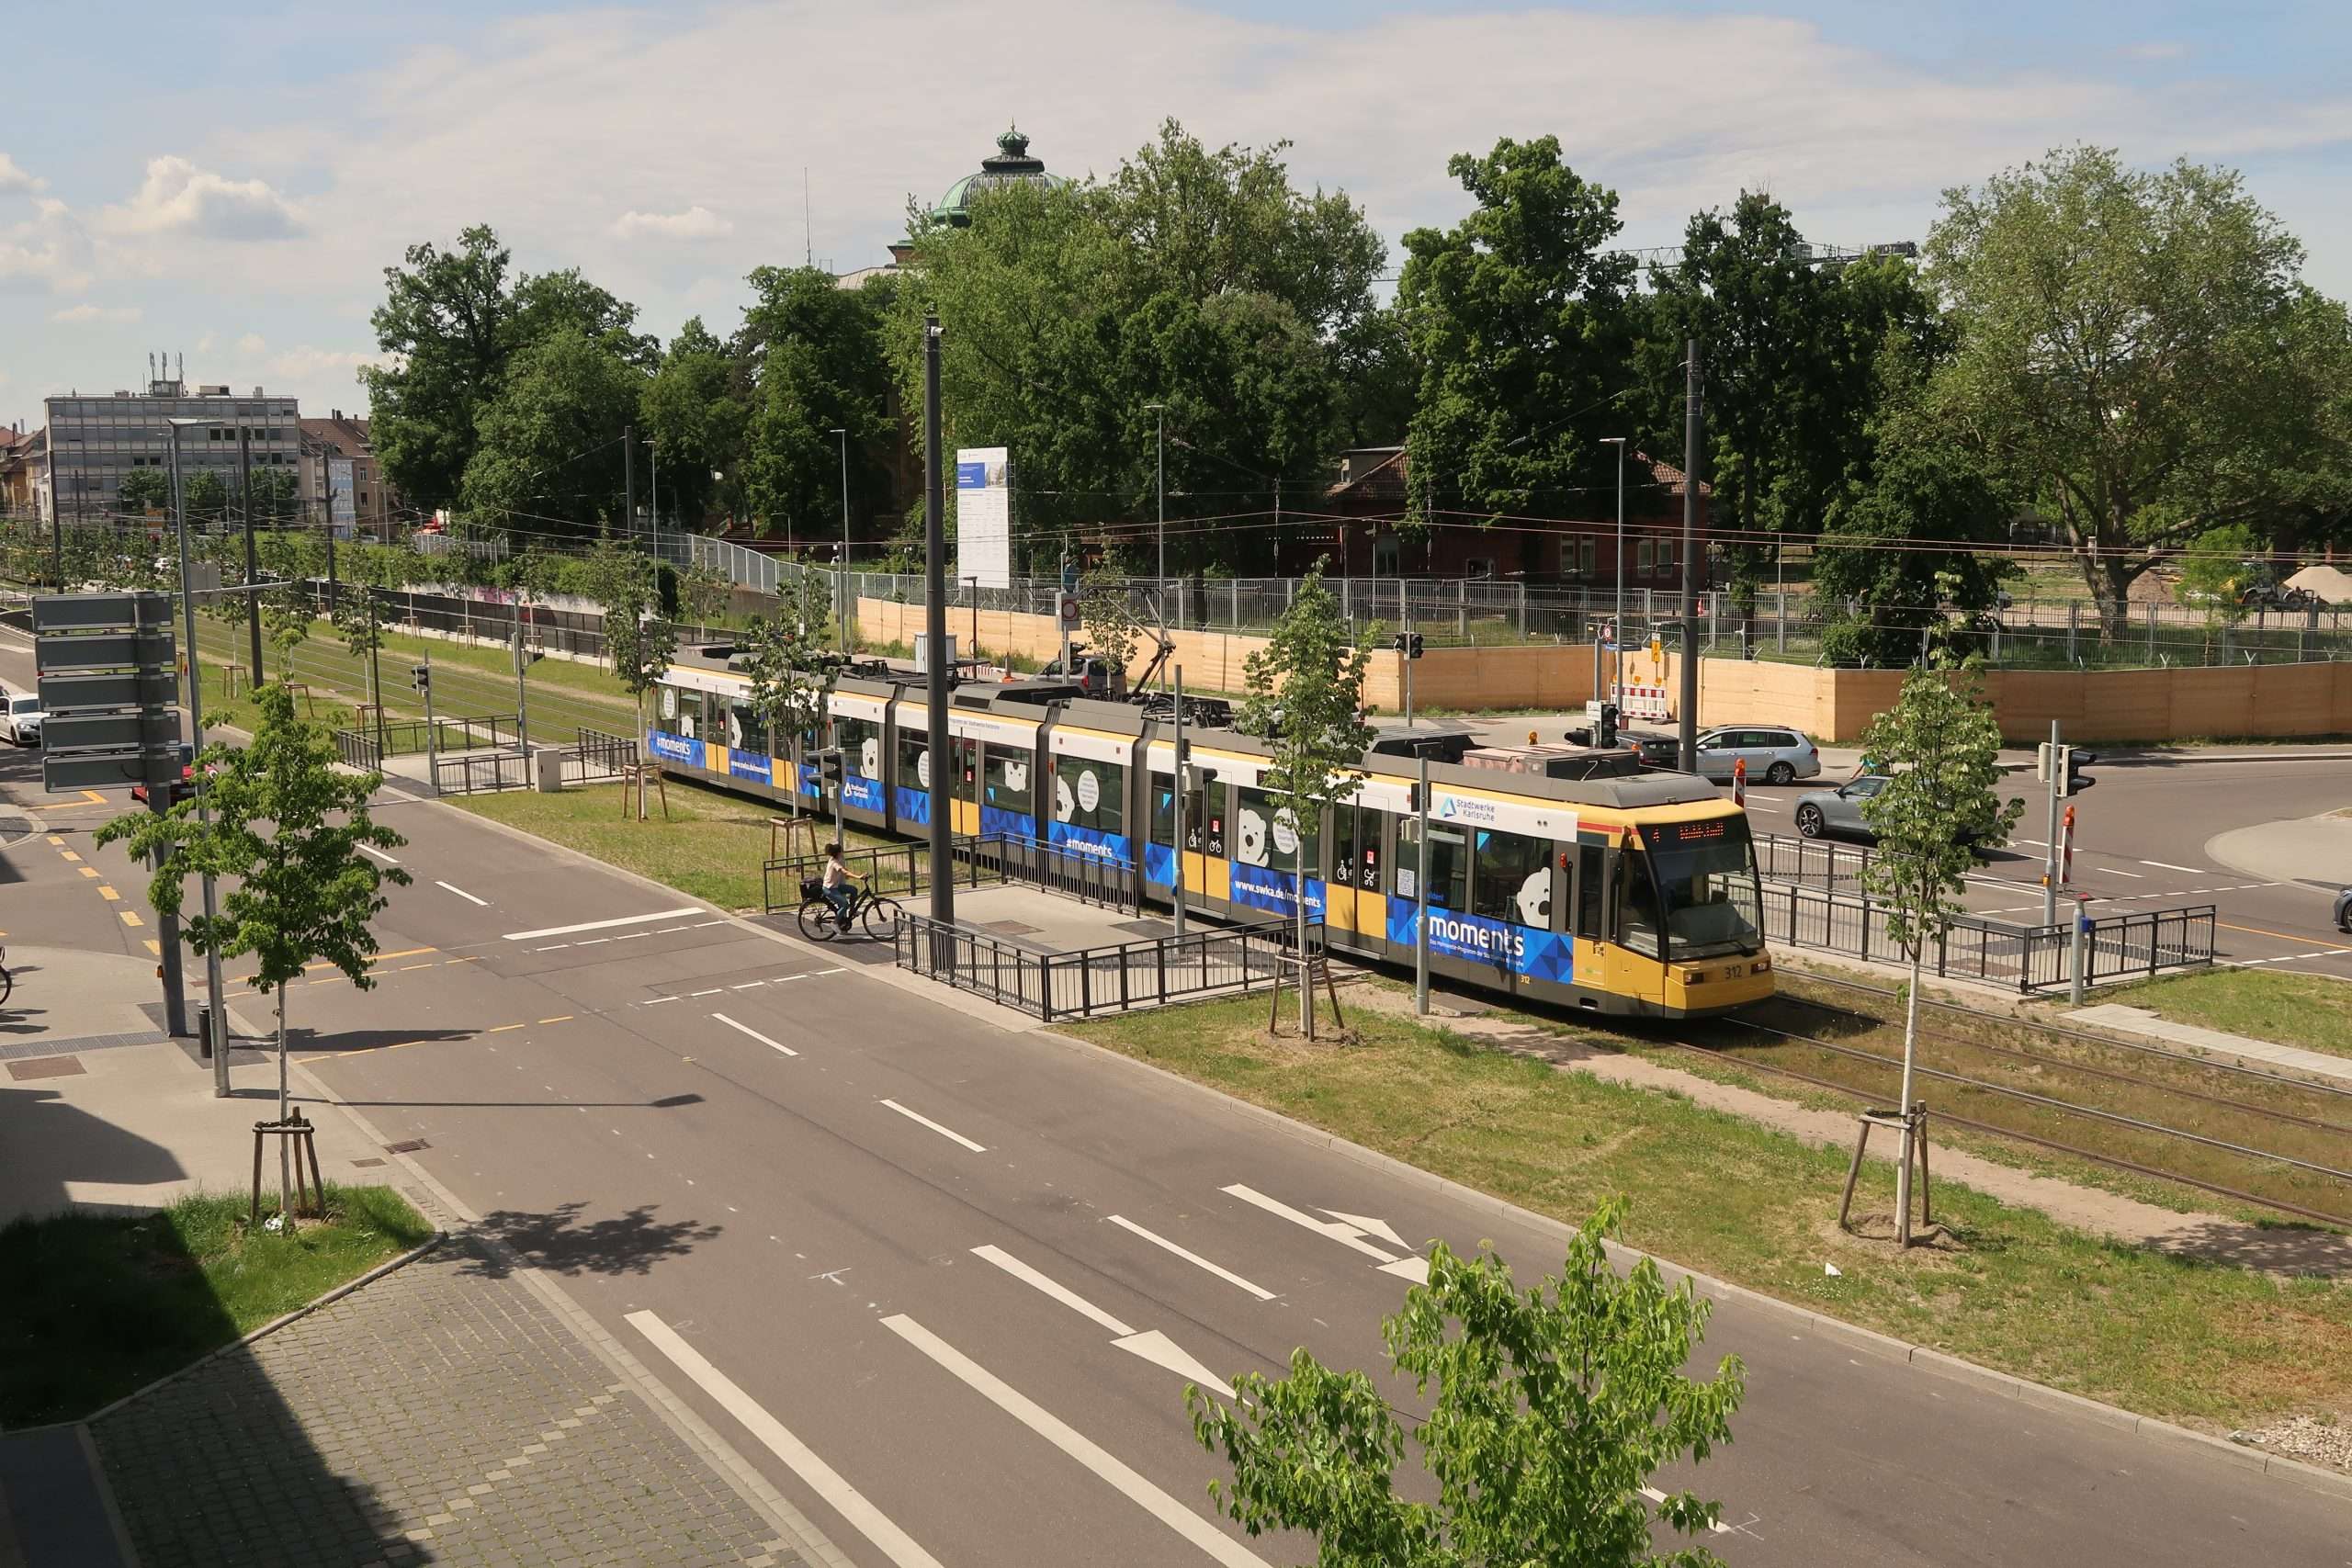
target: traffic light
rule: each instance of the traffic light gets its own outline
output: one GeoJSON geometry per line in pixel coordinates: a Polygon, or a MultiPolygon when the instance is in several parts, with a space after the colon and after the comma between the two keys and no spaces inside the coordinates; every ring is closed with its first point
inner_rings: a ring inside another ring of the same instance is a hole
{"type": "Polygon", "coordinates": [[[1595,735],[1595,745],[1601,749],[1613,749],[1616,743],[1620,712],[1618,705],[1605,702],[1600,706],[1599,721],[1595,735]]]}
{"type": "Polygon", "coordinates": [[[1421,633],[1397,633],[1392,638],[1392,649],[1404,654],[1408,659],[1419,659],[1424,655],[1424,638],[1421,633]]]}
{"type": "Polygon", "coordinates": [[[819,771],[820,783],[827,787],[837,788],[843,783],[844,775],[843,753],[837,748],[830,748],[819,752],[819,771]]]}
{"type": "Polygon", "coordinates": [[[430,691],[431,676],[431,668],[429,664],[419,664],[412,667],[411,674],[413,689],[420,693],[426,693],[430,691]]]}
{"type": "Polygon", "coordinates": [[[2063,748],[2064,754],[2064,773],[2060,794],[2064,796],[2072,796],[2092,786],[2097,781],[2081,771],[2087,765],[2097,761],[2096,754],[2075,748],[2063,748]]]}

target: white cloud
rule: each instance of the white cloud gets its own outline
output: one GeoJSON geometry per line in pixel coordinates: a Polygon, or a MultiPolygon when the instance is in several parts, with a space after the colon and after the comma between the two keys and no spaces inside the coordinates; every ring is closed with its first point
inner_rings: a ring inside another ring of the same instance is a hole
{"type": "Polygon", "coordinates": [[[2134,60],[2151,62],[2173,61],[2186,58],[2189,51],[2186,44],[2178,41],[2153,40],[2132,46],[2124,51],[2127,57],[2134,60]]]}
{"type": "Polygon", "coordinates": [[[613,225],[614,233],[623,239],[652,238],[695,241],[726,237],[734,231],[734,223],[696,204],[678,213],[665,214],[628,211],[613,225]]]}
{"type": "Polygon", "coordinates": [[[85,291],[93,281],[96,263],[96,247],[86,231],[60,200],[42,197],[37,199],[37,217],[0,230],[0,291],[75,294],[85,291]]]}
{"type": "Polygon", "coordinates": [[[140,307],[101,307],[88,302],[52,312],[51,319],[57,322],[74,324],[95,323],[126,323],[138,321],[142,313],[140,307]]]}
{"type": "Polygon", "coordinates": [[[45,179],[32,175],[17,164],[7,152],[0,151],[0,192],[17,191],[32,192],[45,189],[48,183],[45,179]]]}
{"type": "Polygon", "coordinates": [[[266,341],[258,333],[246,333],[237,340],[235,346],[237,353],[248,358],[257,356],[266,350],[266,341]]]}
{"type": "Polygon", "coordinates": [[[259,178],[235,182],[175,154],[150,159],[142,186],[127,203],[107,209],[105,218],[109,226],[126,233],[186,235],[220,240],[264,240],[287,238],[301,232],[302,223],[291,203],[259,178]]]}
{"type": "Polygon", "coordinates": [[[199,336],[194,347],[198,354],[208,354],[213,349],[218,340],[215,332],[207,331],[199,336]]]}

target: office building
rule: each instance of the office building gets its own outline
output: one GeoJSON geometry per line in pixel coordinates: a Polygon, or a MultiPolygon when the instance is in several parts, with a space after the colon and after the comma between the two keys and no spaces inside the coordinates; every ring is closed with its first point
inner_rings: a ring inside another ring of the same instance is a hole
{"type": "Polygon", "coordinates": [[[254,468],[281,467],[298,474],[302,444],[297,399],[251,389],[250,395],[233,395],[223,384],[194,388],[175,377],[151,380],[142,393],[120,389],[108,394],[67,393],[47,397],[50,492],[57,515],[68,521],[105,521],[119,512],[119,489],[127,476],[145,467],[169,471],[174,418],[196,419],[202,423],[178,431],[182,479],[205,468],[219,470],[232,498],[239,493],[239,437],[243,431],[254,468]]]}

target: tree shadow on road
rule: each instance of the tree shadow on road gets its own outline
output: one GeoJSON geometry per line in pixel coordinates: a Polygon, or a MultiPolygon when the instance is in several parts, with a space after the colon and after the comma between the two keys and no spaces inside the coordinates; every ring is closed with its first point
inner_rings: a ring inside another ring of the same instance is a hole
{"type": "MultiPolygon", "coordinates": [[[[582,1222],[584,1202],[573,1201],[545,1213],[502,1210],[483,1215],[480,1228],[526,1264],[566,1275],[647,1274],[657,1261],[687,1255],[696,1244],[715,1238],[724,1227],[690,1221],[654,1220],[651,1206],[640,1205],[616,1216],[582,1222]]],[[[484,1253],[468,1264],[475,1271],[496,1275],[506,1272],[504,1261],[484,1253]]]]}

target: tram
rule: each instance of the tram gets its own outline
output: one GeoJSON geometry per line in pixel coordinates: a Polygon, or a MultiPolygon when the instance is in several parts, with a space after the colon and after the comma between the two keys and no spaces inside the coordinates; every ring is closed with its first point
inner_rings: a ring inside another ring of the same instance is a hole
{"type": "MultiPolygon", "coordinates": [[[[1186,726],[1183,873],[1187,910],[1243,921],[1295,914],[1300,889],[1331,951],[1391,965],[1414,962],[1417,919],[1427,906],[1431,973],[1464,986],[1604,1015],[1675,1018],[1708,1016],[1770,996],[1774,985],[1760,927],[1760,892],[1746,813],[1695,776],[1659,773],[1577,780],[1453,762],[1431,762],[1427,889],[1418,886],[1417,757],[1367,753],[1354,794],[1304,839],[1261,785],[1270,749],[1246,735],[1186,726]]],[[[1173,726],[1130,705],[1074,696],[1066,683],[961,684],[949,698],[948,803],[956,835],[990,834],[1140,905],[1173,906],[1178,821],[1173,726]]],[[[750,704],[749,682],[717,649],[681,655],[661,682],[646,742],[649,757],[670,773],[772,798],[821,799],[815,765],[794,768],[750,704]]],[[[912,836],[929,830],[933,770],[925,694],[918,677],[841,679],[829,700],[830,742],[843,751],[842,818],[882,834],[912,836]]]]}

